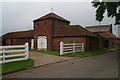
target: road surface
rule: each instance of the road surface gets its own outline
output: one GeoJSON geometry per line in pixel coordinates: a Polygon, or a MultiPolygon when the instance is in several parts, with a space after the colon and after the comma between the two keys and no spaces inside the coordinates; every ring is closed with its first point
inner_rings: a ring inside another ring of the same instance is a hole
{"type": "Polygon", "coordinates": [[[89,57],[85,58],[81,58],[73,59],[68,61],[52,64],[41,67],[39,67],[31,69],[18,72],[13,73],[3,76],[5,78],[118,78],[118,53],[116,52],[109,52],[109,53],[96,56],[89,57]]]}

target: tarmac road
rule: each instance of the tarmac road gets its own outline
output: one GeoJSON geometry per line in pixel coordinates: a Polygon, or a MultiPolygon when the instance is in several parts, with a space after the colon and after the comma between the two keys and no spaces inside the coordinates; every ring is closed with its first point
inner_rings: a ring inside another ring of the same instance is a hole
{"type": "Polygon", "coordinates": [[[39,67],[31,69],[18,72],[10,74],[3,76],[5,78],[118,78],[118,53],[116,52],[109,52],[109,53],[96,56],[84,58],[80,58],[74,59],[68,61],[52,64],[41,67],[39,67]]]}

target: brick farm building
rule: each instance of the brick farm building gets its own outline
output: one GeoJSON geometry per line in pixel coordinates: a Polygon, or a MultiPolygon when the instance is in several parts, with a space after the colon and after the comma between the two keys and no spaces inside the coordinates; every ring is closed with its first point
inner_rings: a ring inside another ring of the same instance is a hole
{"type": "Polygon", "coordinates": [[[43,50],[44,49],[50,51],[59,51],[60,47],[60,43],[61,41],[65,43],[84,43],[86,52],[88,50],[95,50],[101,48],[108,48],[113,47],[120,44],[120,40],[116,36],[112,34],[112,25],[101,26],[101,28],[103,28],[99,33],[97,27],[98,26],[91,27],[87,28],[89,27],[83,28],[82,26],[78,25],[70,25],[70,21],[63,18],[59,16],[54,13],[50,13],[40,18],[34,20],[34,28],[33,30],[25,31],[14,32],[8,33],[2,36],[2,45],[21,45],[26,43],[27,42],[29,43],[29,47],[33,49],[43,50]],[[102,45],[101,46],[101,47],[98,46],[102,45]]]}

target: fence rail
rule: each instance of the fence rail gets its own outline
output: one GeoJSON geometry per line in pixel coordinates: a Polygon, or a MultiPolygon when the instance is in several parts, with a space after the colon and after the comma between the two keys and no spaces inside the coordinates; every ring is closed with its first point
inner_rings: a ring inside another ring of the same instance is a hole
{"type": "Polygon", "coordinates": [[[83,53],[84,49],[84,43],[66,43],[60,42],[60,55],[62,55],[66,53],[70,53],[81,52],[82,51],[83,53]]]}
{"type": "Polygon", "coordinates": [[[21,45],[7,46],[0,46],[0,64],[5,63],[13,62],[16,61],[27,60],[29,56],[29,44],[27,43],[24,44],[26,45],[21,45]],[[17,52],[25,52],[21,54],[14,54],[6,55],[6,53],[16,53],[17,52]],[[25,49],[13,50],[9,49],[12,48],[23,48],[25,49]],[[18,57],[14,59],[15,58],[12,57],[18,57]],[[11,58],[11,59],[7,59],[7,58],[11,58]],[[22,58],[20,57],[23,56],[22,58]],[[12,58],[13,58],[13,59],[12,59],[12,58]]]}

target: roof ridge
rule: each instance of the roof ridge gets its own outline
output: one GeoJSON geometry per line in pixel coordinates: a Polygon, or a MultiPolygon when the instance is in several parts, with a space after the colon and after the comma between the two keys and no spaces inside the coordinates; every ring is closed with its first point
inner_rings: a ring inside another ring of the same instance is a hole
{"type": "MultiPolygon", "coordinates": [[[[96,27],[100,26],[99,25],[95,25],[93,26],[87,26],[84,28],[96,27]]],[[[106,25],[108,24],[104,25],[100,25],[101,26],[103,27],[104,26],[104,27],[108,26],[108,28],[111,24],[106,25]]]]}
{"type": "Polygon", "coordinates": [[[54,13],[49,13],[37,19],[33,20],[33,22],[46,19],[50,18],[54,18],[57,19],[68,22],[71,22],[66,19],[54,13]]]}
{"type": "Polygon", "coordinates": [[[27,30],[25,31],[21,31],[9,32],[5,34],[3,34],[3,35],[15,33],[22,32],[33,31],[35,30],[27,30]]]}
{"type": "Polygon", "coordinates": [[[4,38],[19,38],[17,37],[21,38],[24,38],[33,37],[34,33],[33,31],[35,30],[28,30],[26,31],[13,32],[7,33],[1,36],[4,38]]]}
{"type": "Polygon", "coordinates": [[[70,25],[70,27],[79,26],[81,25],[70,25]]]}
{"type": "Polygon", "coordinates": [[[53,36],[90,36],[97,37],[95,34],[87,30],[83,27],[79,25],[75,26],[73,24],[72,28],[71,25],[65,25],[65,27],[61,27],[60,30],[53,36]],[[64,32],[66,33],[63,33],[64,32]]]}

